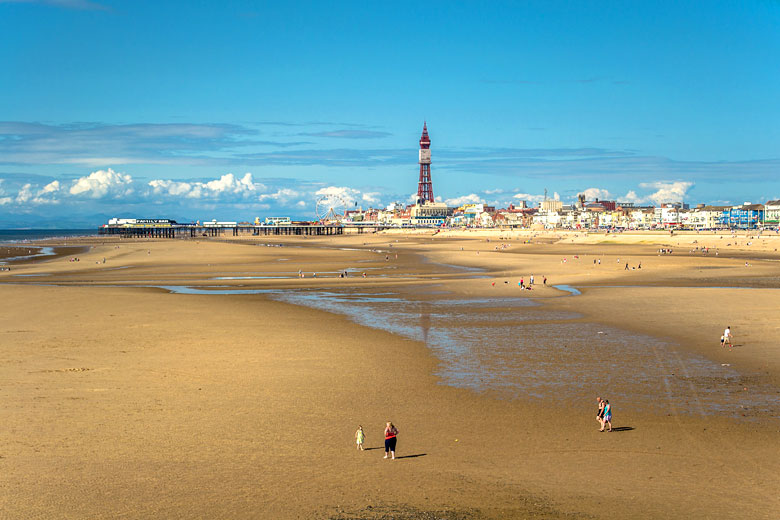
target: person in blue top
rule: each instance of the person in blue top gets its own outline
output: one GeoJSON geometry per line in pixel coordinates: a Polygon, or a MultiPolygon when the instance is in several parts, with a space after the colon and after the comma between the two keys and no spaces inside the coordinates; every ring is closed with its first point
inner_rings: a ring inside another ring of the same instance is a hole
{"type": "Polygon", "coordinates": [[[612,416],[611,405],[608,400],[604,400],[604,407],[602,423],[602,427],[599,431],[604,431],[606,426],[609,425],[609,429],[606,431],[611,432],[612,430],[612,426],[611,422],[612,416]]]}

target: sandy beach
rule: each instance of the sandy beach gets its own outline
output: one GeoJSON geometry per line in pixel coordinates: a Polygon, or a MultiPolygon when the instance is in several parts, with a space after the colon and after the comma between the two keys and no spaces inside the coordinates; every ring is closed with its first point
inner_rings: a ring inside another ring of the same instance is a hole
{"type": "Polygon", "coordinates": [[[79,247],[79,263],[61,255],[14,262],[12,272],[0,272],[0,295],[7,303],[0,317],[0,389],[6,420],[0,432],[0,507],[8,518],[632,518],[777,518],[780,483],[780,331],[775,316],[780,304],[780,239],[777,235],[544,233],[499,231],[387,233],[331,237],[177,240],[70,239],[67,247],[79,247]],[[614,433],[600,433],[595,418],[597,396],[609,398],[615,408],[614,433]],[[387,420],[399,428],[397,460],[384,460],[382,432],[387,420]],[[359,424],[366,430],[368,451],[355,450],[354,433],[359,424]],[[721,348],[719,338],[728,324],[734,332],[734,347],[721,348]],[[532,275],[536,281],[531,292],[517,287],[532,275]]]}

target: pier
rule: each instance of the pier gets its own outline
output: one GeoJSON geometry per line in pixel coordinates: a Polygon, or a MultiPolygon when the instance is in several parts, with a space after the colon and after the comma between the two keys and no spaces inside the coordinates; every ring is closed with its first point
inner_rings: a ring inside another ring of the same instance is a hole
{"type": "Polygon", "coordinates": [[[219,237],[264,236],[319,236],[340,235],[344,234],[344,226],[328,225],[291,225],[269,226],[240,225],[232,226],[203,226],[188,224],[175,224],[167,226],[133,226],[107,225],[99,228],[98,233],[102,235],[119,236],[123,238],[186,238],[219,237]]]}

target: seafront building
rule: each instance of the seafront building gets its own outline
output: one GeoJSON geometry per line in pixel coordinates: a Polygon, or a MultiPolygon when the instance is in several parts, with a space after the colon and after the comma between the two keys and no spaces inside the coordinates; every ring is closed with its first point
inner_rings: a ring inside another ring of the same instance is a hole
{"type": "Polygon", "coordinates": [[[780,200],[770,200],[765,204],[764,217],[764,225],[774,226],[776,227],[780,225],[780,200]]]}

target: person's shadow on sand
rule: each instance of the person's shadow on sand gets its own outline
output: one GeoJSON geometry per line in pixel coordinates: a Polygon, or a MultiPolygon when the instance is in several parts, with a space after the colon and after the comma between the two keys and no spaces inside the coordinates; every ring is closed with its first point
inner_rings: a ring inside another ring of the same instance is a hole
{"type": "Polygon", "coordinates": [[[428,455],[425,453],[422,453],[418,454],[414,454],[410,455],[398,456],[395,458],[398,459],[413,458],[422,457],[428,455]]]}
{"type": "Polygon", "coordinates": [[[613,427],[612,430],[613,432],[630,431],[636,429],[633,427],[627,426],[624,426],[620,427],[613,427]]]}

